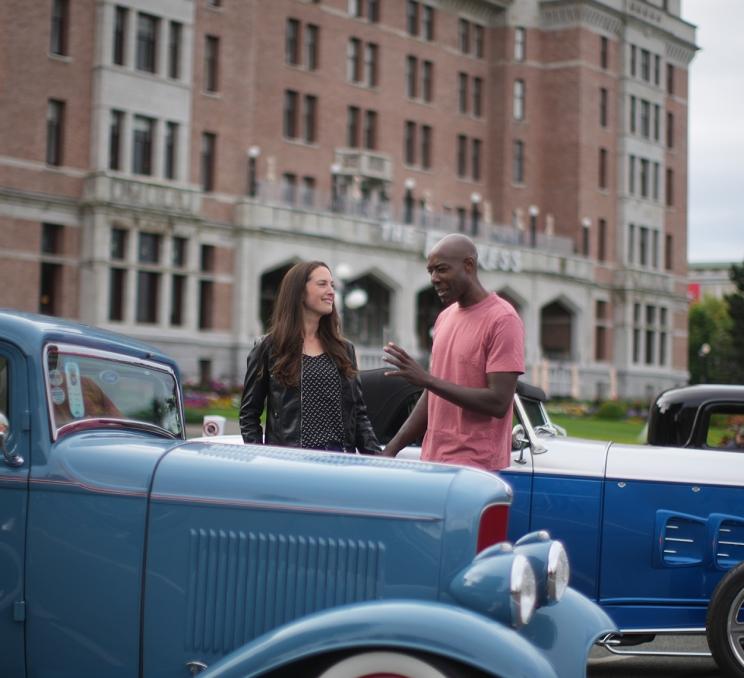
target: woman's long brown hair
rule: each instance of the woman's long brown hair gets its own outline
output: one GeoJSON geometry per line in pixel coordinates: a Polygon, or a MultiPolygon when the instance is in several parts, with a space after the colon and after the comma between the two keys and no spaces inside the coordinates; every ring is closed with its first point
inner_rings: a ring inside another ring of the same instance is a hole
{"type": "MultiPolygon", "coordinates": [[[[323,261],[315,261],[297,263],[285,275],[281,282],[274,306],[269,331],[271,342],[271,353],[273,360],[272,376],[285,386],[296,387],[299,383],[302,356],[304,324],[302,311],[306,285],[313,271],[320,267],[330,269],[323,261]]],[[[338,313],[334,303],[332,313],[320,317],[318,335],[324,349],[328,353],[345,377],[355,376],[356,370],[350,359],[341,333],[338,313]]]]}

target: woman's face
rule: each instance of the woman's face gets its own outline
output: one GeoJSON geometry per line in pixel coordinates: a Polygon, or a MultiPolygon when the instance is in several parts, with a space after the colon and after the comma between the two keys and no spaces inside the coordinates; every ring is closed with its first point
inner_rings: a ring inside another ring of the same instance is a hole
{"type": "Polygon", "coordinates": [[[321,267],[314,268],[305,286],[305,291],[303,299],[303,309],[308,312],[321,316],[331,314],[335,300],[335,293],[334,284],[331,272],[325,267],[321,267]]]}

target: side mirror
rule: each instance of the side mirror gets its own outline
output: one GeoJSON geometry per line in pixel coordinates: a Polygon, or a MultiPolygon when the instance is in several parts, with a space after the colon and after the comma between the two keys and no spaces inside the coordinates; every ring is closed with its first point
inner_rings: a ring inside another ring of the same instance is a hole
{"type": "Polygon", "coordinates": [[[529,446],[529,440],[526,435],[522,424],[516,424],[512,430],[511,447],[512,451],[522,451],[525,447],[529,446]]]}
{"type": "Polygon", "coordinates": [[[23,465],[24,459],[19,455],[9,450],[7,446],[7,441],[10,434],[10,427],[9,422],[4,413],[0,412],[0,451],[2,452],[5,463],[9,466],[16,467],[23,465]]]}

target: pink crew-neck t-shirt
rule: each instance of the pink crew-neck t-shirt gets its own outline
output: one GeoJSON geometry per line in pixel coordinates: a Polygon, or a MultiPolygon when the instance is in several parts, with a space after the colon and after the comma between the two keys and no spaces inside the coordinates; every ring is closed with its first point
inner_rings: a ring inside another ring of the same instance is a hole
{"type": "MultiPolygon", "coordinates": [[[[524,328],[519,315],[507,301],[493,293],[473,306],[462,307],[457,303],[452,304],[441,312],[435,324],[430,366],[431,375],[467,387],[487,387],[487,373],[500,372],[524,373],[524,328]]],[[[428,396],[428,422],[422,448],[422,460],[468,465],[491,471],[507,467],[510,463],[512,417],[511,410],[501,419],[468,411],[430,392],[428,396]]]]}

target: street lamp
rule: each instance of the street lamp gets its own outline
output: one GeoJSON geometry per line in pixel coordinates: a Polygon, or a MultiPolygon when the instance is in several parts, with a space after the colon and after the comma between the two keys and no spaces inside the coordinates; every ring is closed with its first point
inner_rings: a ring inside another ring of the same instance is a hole
{"type": "Polygon", "coordinates": [[[259,146],[253,145],[248,148],[248,195],[251,197],[256,197],[258,187],[257,180],[257,158],[261,155],[261,150],[259,146]]]}
{"type": "Polygon", "coordinates": [[[707,374],[707,360],[709,355],[711,351],[711,347],[709,343],[705,342],[700,347],[698,351],[698,355],[700,359],[701,363],[701,383],[706,383],[708,375],[707,374]]]}
{"type": "Polygon", "coordinates": [[[530,223],[530,243],[531,247],[536,247],[537,241],[537,218],[539,214],[539,208],[534,205],[530,205],[529,209],[530,223]]]}
{"type": "Polygon", "coordinates": [[[338,177],[341,171],[341,165],[335,162],[330,166],[331,180],[331,211],[339,211],[339,196],[338,177]]]}
{"type": "Polygon", "coordinates": [[[353,270],[349,264],[343,262],[336,267],[337,291],[336,290],[337,309],[343,326],[344,315],[346,310],[356,310],[365,306],[368,300],[368,293],[363,288],[355,287],[347,292],[346,288],[353,274],[353,270]]]}
{"type": "Polygon", "coordinates": [[[474,237],[478,235],[480,216],[479,205],[482,199],[480,194],[474,191],[471,196],[471,233],[474,237]]]}

